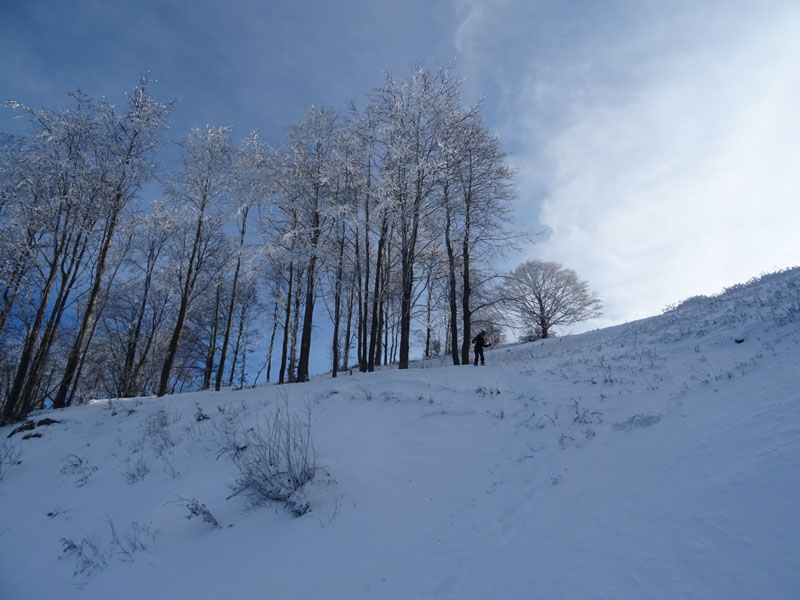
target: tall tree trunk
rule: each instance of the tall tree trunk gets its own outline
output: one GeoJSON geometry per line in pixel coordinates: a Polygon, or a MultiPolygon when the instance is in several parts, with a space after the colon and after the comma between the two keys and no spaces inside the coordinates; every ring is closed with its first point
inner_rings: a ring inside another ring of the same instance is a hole
{"type": "Polygon", "coordinates": [[[428,293],[427,295],[426,310],[426,338],[424,355],[426,358],[430,358],[431,339],[432,329],[431,325],[432,317],[432,305],[431,282],[431,275],[429,271],[426,280],[426,285],[428,293]]]}
{"type": "Polygon", "coordinates": [[[215,294],[215,306],[208,350],[206,357],[202,390],[210,389],[211,379],[213,371],[217,337],[220,305],[221,301],[222,283],[217,283],[215,294]]]}
{"type": "Polygon", "coordinates": [[[382,287],[384,259],[383,257],[388,231],[388,215],[384,212],[381,223],[380,236],[378,242],[375,273],[374,290],[372,300],[372,315],[368,356],[368,363],[367,368],[369,372],[373,372],[376,364],[380,365],[380,328],[379,324],[383,293],[382,287]]]}
{"type": "Polygon", "coordinates": [[[368,350],[367,339],[367,317],[364,282],[362,277],[362,273],[360,243],[360,233],[357,228],[355,243],[355,279],[357,287],[357,301],[358,305],[357,314],[357,334],[356,344],[358,368],[360,372],[367,372],[367,354],[368,350]]]}
{"type": "Polygon", "coordinates": [[[450,323],[450,318],[449,314],[447,318],[448,320],[446,326],[446,332],[444,350],[445,354],[450,354],[452,346],[451,336],[450,323]]]}
{"type": "Polygon", "coordinates": [[[295,305],[292,325],[290,335],[289,370],[289,383],[297,382],[297,339],[299,328],[299,322],[300,310],[302,306],[302,288],[300,284],[303,273],[300,269],[297,275],[298,285],[294,300],[295,305]]]}
{"type": "Polygon", "coordinates": [[[448,296],[449,316],[448,323],[449,327],[450,347],[453,365],[459,365],[459,351],[457,343],[458,337],[458,328],[456,276],[455,253],[451,237],[451,232],[452,218],[448,189],[446,186],[444,191],[446,214],[445,239],[445,243],[448,262],[448,296]]]}
{"type": "Polygon", "coordinates": [[[177,352],[178,346],[185,323],[189,307],[189,301],[194,281],[195,262],[202,238],[202,226],[207,199],[204,194],[201,204],[192,248],[187,268],[186,280],[182,289],[178,317],[168,346],[167,355],[162,369],[157,396],[162,398],[168,391],[170,374],[177,352]]]}
{"type": "Polygon", "coordinates": [[[387,366],[396,362],[397,356],[397,333],[398,325],[397,321],[390,324],[390,307],[388,301],[386,304],[384,320],[385,337],[384,348],[384,365],[387,366]]]}
{"type": "Polygon", "coordinates": [[[411,312],[413,289],[413,265],[410,261],[404,260],[404,266],[403,270],[408,274],[404,276],[402,288],[400,322],[400,350],[399,369],[407,369],[409,365],[410,335],[411,312]]]}
{"type": "MultiPolygon", "coordinates": [[[[364,266],[365,272],[364,276],[363,315],[363,320],[361,334],[363,338],[361,342],[363,357],[359,356],[359,364],[361,372],[369,371],[370,358],[369,357],[370,349],[369,330],[368,323],[370,303],[369,293],[370,287],[371,268],[370,255],[370,208],[371,194],[370,190],[371,186],[371,160],[368,156],[368,165],[367,191],[364,204],[365,210],[364,239],[364,266]]],[[[382,223],[381,238],[385,235],[383,231],[383,223],[385,223],[385,215],[382,223]]],[[[378,269],[377,265],[381,258],[376,259],[376,270],[378,269]]],[[[361,312],[362,308],[360,305],[359,309],[361,312]]]]}
{"type": "Polygon", "coordinates": [[[50,295],[56,276],[60,254],[55,255],[40,299],[40,303],[33,323],[27,334],[20,356],[12,386],[3,409],[3,421],[10,421],[24,415],[19,400],[32,360],[39,332],[45,317],[50,295]]]}
{"type": "MultiPolygon", "coordinates": [[[[164,297],[159,311],[154,308],[151,320],[151,326],[139,359],[132,374],[132,382],[138,381],[142,370],[147,362],[157,334],[163,321],[164,316],[167,308],[168,298],[164,297]]],[[[152,394],[155,389],[151,382],[141,387],[136,395],[143,395],[152,394]]]]}
{"type": "Polygon", "coordinates": [[[341,303],[344,249],[345,245],[345,228],[346,224],[342,222],[342,236],[339,241],[339,250],[337,259],[336,278],[334,285],[334,323],[332,347],[332,377],[336,378],[339,367],[339,334],[341,315],[341,303]]]}
{"type": "MultiPolygon", "coordinates": [[[[240,352],[242,338],[244,337],[245,326],[249,312],[247,303],[242,303],[241,310],[238,326],[236,340],[234,344],[233,356],[228,383],[229,386],[233,387],[234,383],[235,370],[240,352]]],[[[244,352],[242,354],[242,364],[246,363],[246,347],[244,352]]],[[[242,375],[240,381],[240,387],[244,386],[244,375],[242,375]]],[[[246,345],[246,338],[245,340],[245,347],[246,345]]],[[[244,373],[244,367],[242,371],[244,373]]]]}
{"type": "Polygon", "coordinates": [[[80,325],[69,356],[63,377],[54,401],[54,408],[62,408],[66,405],[67,395],[78,365],[81,359],[85,338],[95,316],[95,309],[102,287],[107,258],[111,248],[123,203],[122,191],[118,189],[115,194],[113,210],[106,223],[101,246],[95,269],[94,279],[80,325]]]}
{"type": "Polygon", "coordinates": [[[316,256],[312,256],[308,269],[307,276],[307,284],[305,292],[305,302],[303,324],[301,335],[300,352],[298,361],[297,378],[297,382],[304,382],[309,380],[309,367],[313,316],[315,296],[315,280],[316,256]]]}
{"type": "Polygon", "coordinates": [[[242,225],[240,231],[239,249],[232,286],[230,306],[229,307],[223,342],[221,350],[220,362],[215,383],[215,391],[220,391],[223,374],[232,325],[233,313],[236,301],[238,281],[240,272],[242,253],[244,246],[246,231],[246,225],[249,207],[245,206],[242,212],[242,225]]]}
{"type": "MultiPolygon", "coordinates": [[[[97,309],[97,317],[93,319],[91,327],[87,335],[85,346],[79,355],[81,355],[76,374],[72,382],[71,388],[66,399],[66,405],[69,406],[74,402],[85,364],[89,355],[88,349],[90,348],[99,322],[99,316],[103,314],[111,292],[111,285],[115,280],[123,263],[122,258],[113,270],[105,287],[105,291],[97,309]]],[[[128,236],[123,248],[122,257],[126,254],[130,247],[132,236],[128,236]]]]}
{"type": "Polygon", "coordinates": [[[465,226],[462,243],[463,282],[462,287],[462,328],[464,337],[462,344],[462,363],[466,365],[470,365],[471,323],[471,318],[472,312],[470,307],[471,285],[470,263],[471,223],[471,193],[467,192],[465,207],[465,226]]]}
{"type": "Polygon", "coordinates": [[[278,324],[278,301],[276,300],[274,304],[272,323],[272,329],[268,348],[266,372],[266,381],[269,383],[270,379],[274,342],[278,324]]]}
{"type": "Polygon", "coordinates": [[[141,331],[144,321],[144,317],[148,302],[156,258],[154,249],[150,248],[148,256],[144,283],[132,333],[127,340],[125,357],[122,374],[118,388],[118,393],[122,398],[132,397],[134,394],[135,380],[134,375],[134,368],[136,353],[141,335],[141,331]]]}
{"type": "Polygon", "coordinates": [[[418,167],[415,182],[414,198],[411,209],[411,215],[401,215],[403,230],[402,234],[401,261],[402,268],[400,325],[399,364],[399,369],[408,369],[409,362],[411,314],[412,310],[414,282],[414,266],[416,258],[416,247],[421,207],[423,198],[422,183],[425,177],[424,170],[418,167]],[[410,217],[410,232],[408,229],[410,217]]]}
{"type": "Polygon", "coordinates": [[[375,345],[374,362],[373,371],[375,366],[380,366],[382,363],[382,357],[386,347],[384,343],[384,333],[385,319],[384,300],[382,296],[378,304],[378,314],[377,321],[375,321],[375,337],[376,341],[375,345]]]}
{"type": "Polygon", "coordinates": [[[317,199],[315,199],[313,211],[311,246],[311,255],[308,266],[305,307],[298,365],[298,374],[297,379],[301,383],[309,380],[309,368],[313,317],[315,298],[315,287],[317,254],[320,235],[320,214],[318,208],[317,199]]]}
{"type": "MultiPolygon", "coordinates": [[[[51,307],[49,317],[35,353],[30,357],[17,394],[18,415],[23,415],[33,410],[37,393],[41,386],[41,378],[55,337],[68,304],[70,292],[74,289],[84,257],[88,247],[88,232],[94,222],[84,221],[83,225],[73,225],[78,232],[73,239],[72,235],[76,231],[71,231],[66,227],[62,239],[59,264],[50,267],[61,274],[61,283],[51,307]],[[62,250],[70,245],[72,249],[66,253],[62,250]]],[[[45,311],[48,307],[43,303],[41,308],[45,311]]]]}
{"type": "Polygon", "coordinates": [[[289,269],[288,288],[287,295],[283,333],[281,363],[279,373],[279,384],[283,384],[286,380],[285,375],[287,366],[289,337],[292,311],[294,271],[294,264],[290,262],[289,269]]]}
{"type": "Polygon", "coordinates": [[[342,367],[344,371],[349,371],[349,358],[351,347],[351,336],[352,320],[354,312],[353,307],[355,301],[353,281],[351,281],[351,285],[349,287],[347,306],[346,329],[343,346],[342,367]]]}

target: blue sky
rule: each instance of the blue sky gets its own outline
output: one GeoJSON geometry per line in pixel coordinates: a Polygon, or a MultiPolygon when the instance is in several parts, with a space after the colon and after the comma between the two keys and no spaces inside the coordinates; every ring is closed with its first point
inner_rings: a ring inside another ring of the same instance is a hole
{"type": "MultiPolygon", "coordinates": [[[[218,1],[0,0],[0,100],[13,99],[38,107],[67,103],[66,92],[80,86],[92,95],[117,99],[147,70],[160,82],[153,92],[161,99],[180,98],[170,136],[179,140],[193,126],[232,125],[237,139],[256,129],[271,143],[280,143],[286,130],[311,104],[341,108],[347,99],[362,100],[388,69],[403,78],[417,61],[430,65],[454,63],[470,99],[484,98],[486,122],[500,134],[518,172],[517,223],[530,230],[547,232],[521,256],[511,257],[509,267],[525,258],[556,260],[576,270],[606,302],[605,316],[584,327],[607,325],[656,314],[666,305],[696,294],[711,294],[763,272],[800,264],[800,2],[776,0],[664,1],[408,0],[218,1]]],[[[11,130],[15,124],[4,119],[0,129],[11,130]]]]}

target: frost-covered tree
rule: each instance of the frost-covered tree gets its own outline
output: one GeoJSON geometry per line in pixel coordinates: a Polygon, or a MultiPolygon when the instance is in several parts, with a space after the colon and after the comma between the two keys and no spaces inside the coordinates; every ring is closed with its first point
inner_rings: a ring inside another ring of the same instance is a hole
{"type": "Polygon", "coordinates": [[[269,222],[262,218],[258,223],[264,237],[264,242],[256,254],[253,269],[253,277],[257,276],[264,291],[263,295],[271,305],[271,318],[269,322],[270,332],[267,344],[267,354],[263,365],[256,376],[256,381],[266,370],[266,382],[271,381],[272,367],[275,343],[279,327],[281,323],[285,324],[285,319],[280,319],[282,308],[284,318],[287,311],[286,298],[286,290],[288,282],[287,273],[285,266],[285,253],[279,245],[274,245],[270,242],[272,233],[272,229],[264,224],[269,222]]]}
{"type": "MultiPolygon", "coordinates": [[[[246,246],[248,218],[253,207],[258,205],[266,196],[267,183],[264,163],[266,159],[267,149],[255,133],[243,142],[243,147],[236,153],[232,167],[234,172],[231,185],[231,201],[233,205],[238,239],[236,243],[234,272],[230,286],[230,301],[228,306],[215,384],[216,392],[221,389],[230,341],[240,279],[246,246]]],[[[233,372],[229,380],[233,381],[233,372]]]]}
{"type": "MultiPolygon", "coordinates": [[[[281,319],[282,325],[281,358],[278,374],[278,383],[295,381],[294,361],[289,358],[295,355],[294,346],[291,340],[296,341],[295,312],[300,294],[300,273],[304,263],[301,248],[302,244],[300,230],[300,201],[296,191],[291,161],[288,153],[271,148],[264,161],[268,177],[268,194],[262,210],[258,225],[263,240],[259,270],[274,300],[276,309],[282,309],[281,319]]],[[[271,346],[267,362],[268,376],[271,365],[271,346]]]]}
{"type": "Polygon", "coordinates": [[[179,237],[172,243],[175,254],[174,268],[177,276],[179,304],[175,321],[163,365],[157,394],[162,397],[170,390],[170,376],[197,283],[215,261],[216,253],[220,246],[218,238],[222,225],[220,213],[230,183],[232,151],[228,127],[208,127],[204,129],[193,129],[185,142],[181,159],[181,171],[168,182],[167,191],[186,221],[188,235],[179,237]]]}
{"type": "Polygon", "coordinates": [[[141,188],[154,174],[154,152],[160,144],[160,134],[166,127],[170,108],[152,98],[149,91],[150,82],[145,75],[137,87],[128,94],[128,106],[121,113],[110,103],[102,103],[98,111],[97,130],[91,149],[96,176],[93,183],[96,187],[95,210],[99,211],[100,230],[99,245],[92,275],[92,282],[61,382],[53,400],[55,408],[67,406],[79,369],[79,364],[85,354],[85,342],[95,324],[98,303],[105,284],[107,261],[122,213],[141,188]]]}
{"type": "Polygon", "coordinates": [[[379,113],[379,126],[383,132],[382,185],[384,192],[391,201],[391,209],[396,222],[396,231],[400,254],[401,302],[399,356],[399,368],[408,368],[414,286],[416,281],[415,268],[421,222],[428,218],[433,210],[432,202],[439,157],[438,152],[436,111],[456,89],[455,83],[446,79],[439,79],[429,70],[419,67],[407,81],[397,81],[388,74],[385,83],[376,93],[376,103],[379,113]]]}
{"type": "Polygon", "coordinates": [[[0,138],[0,216],[6,226],[0,237],[0,368],[5,386],[0,392],[4,414],[18,417],[52,397],[58,407],[98,390],[123,396],[221,385],[245,378],[240,369],[252,332],[267,324],[268,356],[265,365],[269,379],[275,344],[282,351],[278,382],[308,380],[313,332],[321,299],[328,310],[333,331],[330,346],[333,373],[348,367],[352,346],[362,372],[395,361],[407,369],[412,340],[424,341],[427,355],[442,337],[458,365],[473,322],[488,301],[494,255],[509,243],[507,216],[511,177],[499,140],[483,125],[479,106],[466,106],[449,68],[418,68],[401,80],[388,75],[363,110],[351,105],[343,116],[328,108],[312,108],[290,129],[284,146],[273,148],[252,135],[236,150],[226,128],[192,129],[177,167],[164,177],[167,201],[154,209],[134,202],[144,183],[153,175],[160,134],[171,107],[152,101],[145,78],[121,109],[76,92],[72,108],[47,111],[12,105],[31,125],[30,136],[0,138]],[[253,285],[254,272],[262,279],[260,290],[253,285]],[[251,244],[258,227],[262,244],[251,244]],[[267,310],[254,310],[266,296],[267,310]],[[247,298],[239,292],[246,279],[247,298]]]}
{"type": "Polygon", "coordinates": [[[300,199],[299,213],[305,260],[305,288],[304,309],[297,377],[298,381],[307,381],[309,377],[309,367],[314,310],[317,292],[318,266],[321,248],[325,243],[325,237],[332,222],[332,216],[339,202],[340,188],[336,139],[338,134],[338,119],[334,112],[325,108],[311,108],[301,122],[291,128],[288,148],[292,169],[293,180],[292,184],[296,197],[300,199]]]}
{"type": "MultiPolygon", "coordinates": [[[[440,220],[447,266],[447,295],[449,314],[449,339],[458,340],[458,314],[460,308],[462,339],[460,356],[457,342],[451,345],[453,364],[469,364],[469,355],[473,313],[483,306],[475,302],[474,293],[495,277],[490,264],[495,255],[514,245],[522,236],[510,229],[510,200],[514,197],[513,175],[498,137],[487,129],[481,117],[479,107],[464,108],[460,95],[455,95],[439,108],[437,136],[440,154],[440,161],[437,177],[442,216],[440,220]]],[[[449,72],[441,72],[440,78],[450,77],[449,72]]]]}
{"type": "Polygon", "coordinates": [[[96,107],[86,95],[77,92],[73,95],[74,107],[57,110],[37,110],[14,102],[13,106],[28,122],[32,132],[5,153],[4,160],[15,183],[10,197],[3,207],[6,222],[4,247],[13,254],[15,246],[22,251],[17,255],[9,254],[10,266],[4,269],[4,310],[15,324],[14,331],[5,331],[3,346],[16,345],[13,379],[5,394],[3,417],[8,420],[27,414],[41,402],[45,393],[42,377],[78,280],[86,272],[86,260],[91,253],[91,234],[99,217],[92,205],[96,196],[91,155],[91,139],[94,132],[93,115],[96,107]]]}
{"type": "MultiPolygon", "coordinates": [[[[449,68],[427,69],[419,66],[407,80],[397,81],[389,75],[385,84],[374,94],[373,107],[377,124],[377,143],[381,178],[378,190],[388,203],[399,266],[396,273],[400,281],[399,368],[407,368],[412,318],[419,313],[416,303],[427,276],[421,255],[427,255],[433,243],[446,258],[450,338],[458,339],[458,314],[460,309],[463,337],[461,358],[468,363],[473,289],[491,278],[481,270],[489,266],[495,254],[510,246],[519,236],[510,232],[509,201],[513,196],[512,174],[499,140],[483,124],[478,106],[466,107],[460,92],[460,84],[449,68]]],[[[458,344],[451,344],[454,364],[459,364],[458,344]]]]}
{"type": "Polygon", "coordinates": [[[493,255],[510,247],[519,241],[521,235],[510,230],[510,201],[515,194],[511,185],[513,176],[498,137],[489,132],[476,112],[472,112],[463,120],[464,138],[457,177],[460,202],[458,206],[462,280],[461,291],[462,326],[462,341],[461,356],[463,364],[469,364],[472,313],[486,304],[473,303],[473,291],[481,288],[495,278],[495,271],[485,269],[490,263],[493,255]]]}
{"type": "Polygon", "coordinates": [[[509,274],[503,287],[504,305],[527,327],[533,327],[542,339],[550,336],[554,327],[569,325],[600,316],[602,304],[596,294],[590,290],[587,282],[580,279],[575,271],[554,262],[530,260],[521,264],[509,274]]]}
{"type": "Polygon", "coordinates": [[[10,105],[29,124],[29,133],[6,144],[0,176],[3,183],[2,210],[6,228],[0,250],[4,255],[2,272],[3,306],[0,315],[0,335],[9,335],[18,349],[13,381],[5,392],[4,415],[9,419],[24,415],[50,397],[57,408],[68,404],[77,388],[89,345],[115,276],[120,270],[122,253],[114,251],[115,242],[130,238],[117,235],[125,210],[154,172],[154,154],[171,108],[151,98],[148,79],[144,76],[121,109],[106,101],[97,102],[79,91],[72,94],[73,106],[56,109],[35,109],[15,102],[10,105]],[[14,332],[4,330],[9,322],[14,324],[14,332]]]}
{"type": "Polygon", "coordinates": [[[362,111],[351,103],[341,134],[341,164],[346,173],[346,193],[352,204],[352,223],[350,244],[352,249],[352,290],[356,311],[356,352],[359,370],[365,372],[374,369],[375,341],[380,288],[380,273],[388,231],[388,203],[380,192],[380,182],[377,151],[379,134],[376,105],[369,105],[362,111]]]}
{"type": "Polygon", "coordinates": [[[111,388],[118,397],[131,397],[153,393],[156,383],[152,380],[153,364],[152,350],[158,347],[159,334],[164,324],[169,302],[169,297],[165,275],[165,259],[168,240],[174,236],[178,223],[175,216],[163,202],[152,204],[150,211],[136,218],[133,227],[136,232],[129,257],[128,278],[118,286],[113,296],[111,309],[104,320],[106,334],[110,341],[113,355],[118,357],[108,372],[115,374],[111,388]]]}
{"type": "Polygon", "coordinates": [[[130,238],[130,246],[124,258],[119,274],[109,288],[95,336],[87,353],[93,368],[102,372],[102,393],[114,397],[130,397],[154,394],[158,386],[158,369],[163,363],[169,316],[173,315],[170,288],[168,245],[179,235],[180,222],[176,213],[162,201],[140,206],[138,212],[129,216],[123,229],[130,238]]]}

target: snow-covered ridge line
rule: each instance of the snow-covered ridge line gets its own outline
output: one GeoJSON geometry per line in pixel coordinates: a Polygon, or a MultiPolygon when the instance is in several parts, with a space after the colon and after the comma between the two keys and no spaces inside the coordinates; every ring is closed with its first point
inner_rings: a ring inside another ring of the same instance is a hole
{"type": "MultiPolygon", "coordinates": [[[[665,309],[662,314],[615,326],[573,335],[532,342],[511,344],[488,350],[489,354],[503,353],[503,360],[524,360],[533,357],[532,347],[540,347],[547,344],[558,344],[568,339],[572,343],[585,343],[595,337],[606,339],[613,338],[624,340],[646,336],[653,342],[668,343],[687,338],[698,339],[714,333],[727,332],[735,335],[758,330],[772,324],[779,324],[798,319],[800,314],[800,266],[754,277],[748,282],[731,286],[716,295],[708,296],[694,296],[665,309]]],[[[452,365],[449,355],[430,359],[413,361],[411,367],[424,368],[452,365]]]]}

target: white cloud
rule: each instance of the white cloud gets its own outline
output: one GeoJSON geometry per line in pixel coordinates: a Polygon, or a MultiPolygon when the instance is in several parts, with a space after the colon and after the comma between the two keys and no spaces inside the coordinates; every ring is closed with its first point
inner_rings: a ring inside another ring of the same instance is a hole
{"type": "MultiPolygon", "coordinates": [[[[606,303],[606,317],[592,325],[615,323],[656,314],[666,305],[692,295],[714,293],[763,272],[800,264],[800,163],[800,43],[800,10],[789,4],[781,10],[733,13],[714,9],[692,13],[640,15],[618,26],[597,24],[603,35],[574,41],[579,52],[553,51],[532,45],[520,46],[516,78],[504,81],[502,93],[510,101],[505,129],[516,148],[523,199],[551,231],[549,238],[532,249],[530,255],[562,262],[590,281],[606,303]],[[544,201],[523,197],[529,187],[544,188],[544,201]]],[[[461,29],[462,37],[484,25],[484,33],[498,34],[495,23],[477,8],[461,29]]],[[[462,38],[461,46],[477,53],[475,45],[462,38]]],[[[485,55],[471,64],[491,63],[485,55]]],[[[517,18],[530,14],[520,7],[517,18]]]]}
{"type": "Polygon", "coordinates": [[[738,56],[712,56],[684,61],[664,74],[664,79],[639,92],[629,106],[593,108],[575,115],[576,123],[555,137],[548,147],[557,169],[548,183],[549,196],[543,206],[542,221],[554,231],[540,252],[569,264],[592,280],[607,300],[609,319],[645,317],[668,303],[696,293],[711,293],[763,271],[795,265],[800,257],[800,236],[796,233],[800,217],[800,173],[795,162],[800,155],[800,122],[796,113],[800,95],[800,55],[790,36],[769,38],[763,33],[743,42],[738,56]]]}

